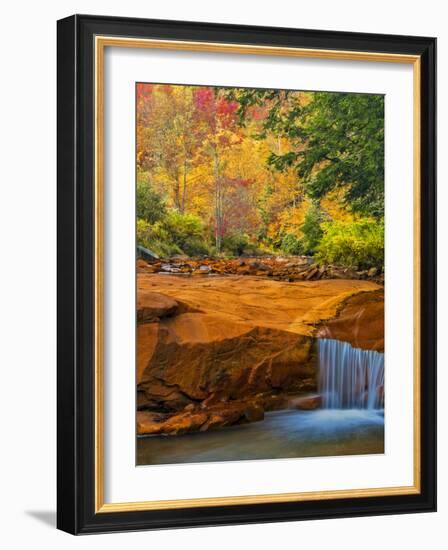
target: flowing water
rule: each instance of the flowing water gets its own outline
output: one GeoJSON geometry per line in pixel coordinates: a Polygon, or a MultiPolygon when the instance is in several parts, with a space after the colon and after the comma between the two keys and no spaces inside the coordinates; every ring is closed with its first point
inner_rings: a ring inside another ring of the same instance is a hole
{"type": "Polygon", "coordinates": [[[206,432],[188,434],[177,436],[154,436],[139,438],[137,442],[137,465],[205,462],[237,460],[331,456],[360,454],[376,454],[384,452],[384,413],[383,409],[384,365],[384,355],[378,352],[359,350],[344,342],[323,339],[318,342],[319,370],[319,389],[323,399],[323,408],[313,411],[286,410],[266,413],[264,421],[206,432]]]}
{"type": "Polygon", "coordinates": [[[383,409],[384,373],[384,354],[376,351],[367,351],[352,347],[349,343],[328,339],[320,339],[318,343],[319,371],[319,391],[323,399],[323,408],[332,409],[383,409]]]}

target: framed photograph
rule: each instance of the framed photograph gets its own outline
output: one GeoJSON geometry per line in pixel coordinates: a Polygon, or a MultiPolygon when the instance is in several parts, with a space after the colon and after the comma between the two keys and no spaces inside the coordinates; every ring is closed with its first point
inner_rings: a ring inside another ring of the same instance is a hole
{"type": "Polygon", "coordinates": [[[72,534],[433,511],[436,506],[436,401],[435,38],[431,38],[74,15],[58,23],[58,527],[72,534]]]}

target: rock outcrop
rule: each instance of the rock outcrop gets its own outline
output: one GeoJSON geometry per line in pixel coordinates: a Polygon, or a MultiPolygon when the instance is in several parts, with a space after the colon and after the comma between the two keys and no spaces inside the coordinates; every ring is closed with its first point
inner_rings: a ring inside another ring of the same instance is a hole
{"type": "Polygon", "coordinates": [[[137,414],[137,433],[141,435],[179,435],[185,433],[197,431],[206,431],[213,428],[259,421],[264,420],[264,410],[261,405],[254,401],[234,401],[228,403],[211,405],[206,407],[198,408],[194,408],[180,412],[170,414],[156,413],[145,411],[139,411],[137,414]]]}
{"type": "MultiPolygon", "coordinates": [[[[151,345],[151,358],[148,352],[142,359],[146,364],[146,368],[139,364],[140,377],[138,381],[139,406],[156,410],[179,411],[189,404],[199,403],[211,398],[221,401],[229,401],[243,399],[260,394],[278,391],[302,391],[306,385],[314,387],[315,366],[313,338],[281,330],[255,326],[248,323],[237,322],[212,313],[185,313],[172,318],[167,318],[157,324],[156,343],[151,345]]],[[[138,340],[147,338],[146,324],[139,327],[138,340]]]]}
{"type": "Polygon", "coordinates": [[[316,337],[334,339],[348,342],[354,347],[369,350],[384,352],[384,293],[382,289],[372,292],[363,292],[348,298],[342,303],[337,315],[333,318],[327,321],[322,323],[316,335],[316,337]]]}
{"type": "MultiPolygon", "coordinates": [[[[210,275],[206,277],[178,276],[138,273],[137,280],[137,295],[143,297],[147,292],[157,293],[176,301],[181,310],[215,314],[227,321],[233,321],[252,326],[260,326],[293,332],[301,335],[314,336],[318,325],[337,316],[342,304],[349,298],[362,292],[381,291],[381,286],[370,281],[341,279],[333,280],[307,281],[291,283],[252,276],[226,276],[210,275]]],[[[148,301],[140,301],[141,307],[148,301]]]]}
{"type": "Polygon", "coordinates": [[[177,312],[179,305],[174,299],[159,293],[142,290],[137,293],[137,323],[145,323],[157,321],[161,318],[174,315],[177,312]]]}
{"type": "MultiPolygon", "coordinates": [[[[313,409],[320,406],[320,397],[316,395],[316,356],[315,335],[338,338],[344,333],[344,340],[351,341],[345,333],[362,305],[362,325],[369,321],[369,316],[380,317],[381,287],[370,281],[340,279],[289,283],[250,276],[234,276],[184,277],[138,272],[137,332],[137,428],[139,434],[177,434],[260,420],[266,411],[287,408],[313,409]]],[[[356,334],[357,341],[369,346],[368,337],[360,328],[356,334]]]]}

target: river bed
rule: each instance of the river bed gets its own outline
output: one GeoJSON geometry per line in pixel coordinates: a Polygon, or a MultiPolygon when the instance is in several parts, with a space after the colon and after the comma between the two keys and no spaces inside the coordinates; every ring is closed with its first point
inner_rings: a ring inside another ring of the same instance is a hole
{"type": "Polygon", "coordinates": [[[384,411],[364,409],[323,409],[312,411],[301,411],[291,410],[266,413],[264,421],[205,432],[173,436],[158,436],[142,437],[137,439],[137,465],[171,464],[281,458],[316,457],[345,455],[384,454],[384,411]]]}

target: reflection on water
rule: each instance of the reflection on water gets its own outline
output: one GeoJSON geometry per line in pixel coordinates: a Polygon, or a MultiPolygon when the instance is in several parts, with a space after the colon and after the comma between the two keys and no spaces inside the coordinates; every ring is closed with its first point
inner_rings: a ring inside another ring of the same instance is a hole
{"type": "Polygon", "coordinates": [[[141,438],[137,440],[137,465],[206,462],[237,460],[329,456],[363,454],[376,454],[384,452],[384,411],[363,409],[323,409],[314,411],[282,411],[267,413],[264,421],[207,432],[172,436],[162,436],[141,438]]]}

